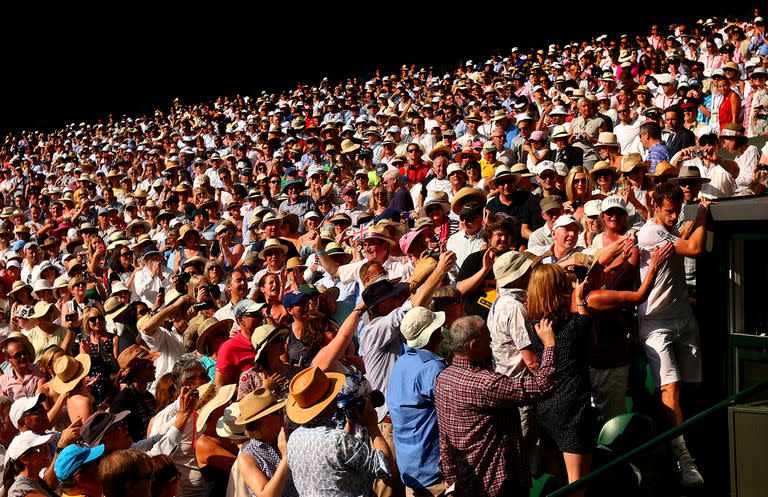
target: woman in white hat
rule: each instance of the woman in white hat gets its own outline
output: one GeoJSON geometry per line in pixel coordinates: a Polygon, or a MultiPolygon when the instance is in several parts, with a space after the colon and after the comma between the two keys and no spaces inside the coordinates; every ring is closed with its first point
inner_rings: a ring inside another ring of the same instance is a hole
{"type": "Polygon", "coordinates": [[[11,497],[21,497],[30,496],[41,497],[57,497],[59,493],[49,487],[40,475],[51,463],[53,457],[50,446],[52,434],[38,435],[30,430],[18,434],[10,444],[5,456],[5,471],[3,477],[3,489],[6,496],[11,497]]]}
{"type": "Polygon", "coordinates": [[[69,418],[66,412],[66,402],[67,396],[60,395],[51,388],[51,382],[55,375],[54,364],[58,359],[66,354],[62,348],[55,345],[51,345],[43,350],[38,356],[36,364],[43,375],[45,379],[45,383],[38,387],[37,393],[43,393],[46,397],[44,401],[45,408],[48,413],[48,417],[55,429],[60,431],[68,427],[70,423],[69,418]]]}
{"type": "Polygon", "coordinates": [[[299,497],[289,472],[286,454],[287,436],[283,427],[283,417],[280,412],[285,405],[285,400],[278,402],[269,389],[261,388],[246,395],[238,404],[240,408],[240,417],[234,422],[239,425],[245,425],[245,432],[250,439],[241,449],[237,459],[237,465],[248,487],[252,497],[269,495],[291,497],[299,497]]]}

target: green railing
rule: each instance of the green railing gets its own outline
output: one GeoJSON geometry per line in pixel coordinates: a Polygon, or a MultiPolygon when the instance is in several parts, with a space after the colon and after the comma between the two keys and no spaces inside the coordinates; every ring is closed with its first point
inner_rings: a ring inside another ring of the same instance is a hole
{"type": "Polygon", "coordinates": [[[616,459],[576,481],[549,494],[548,497],[561,497],[569,495],[584,487],[609,472],[619,465],[625,463],[654,446],[671,439],[685,432],[692,425],[721,410],[731,406],[768,386],[768,378],[734,394],[720,402],[699,413],[677,426],[661,434],[630,451],[620,456],[616,459]]]}

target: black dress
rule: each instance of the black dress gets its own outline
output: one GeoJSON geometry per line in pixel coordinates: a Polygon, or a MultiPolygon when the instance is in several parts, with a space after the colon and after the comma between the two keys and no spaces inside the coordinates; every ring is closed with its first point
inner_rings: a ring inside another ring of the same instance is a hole
{"type": "MultiPolygon", "coordinates": [[[[594,438],[595,415],[590,403],[590,385],[588,359],[588,352],[591,327],[591,318],[577,314],[569,314],[565,323],[556,323],[554,329],[556,342],[555,347],[555,379],[556,387],[553,395],[536,406],[536,419],[543,441],[555,445],[560,452],[581,453],[591,452],[594,447],[594,438]]],[[[536,334],[531,334],[534,350],[540,358],[543,352],[543,344],[536,334]]]]}

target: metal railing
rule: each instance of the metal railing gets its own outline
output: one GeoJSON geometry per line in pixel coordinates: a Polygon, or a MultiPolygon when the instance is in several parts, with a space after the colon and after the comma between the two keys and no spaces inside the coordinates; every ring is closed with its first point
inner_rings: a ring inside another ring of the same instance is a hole
{"type": "Polygon", "coordinates": [[[728,397],[722,401],[704,410],[677,426],[657,436],[613,460],[607,464],[568,485],[551,493],[546,497],[563,497],[571,494],[584,487],[620,465],[627,462],[654,446],[671,439],[685,432],[692,425],[721,410],[731,406],[757,392],[768,387],[768,378],[728,397]]]}

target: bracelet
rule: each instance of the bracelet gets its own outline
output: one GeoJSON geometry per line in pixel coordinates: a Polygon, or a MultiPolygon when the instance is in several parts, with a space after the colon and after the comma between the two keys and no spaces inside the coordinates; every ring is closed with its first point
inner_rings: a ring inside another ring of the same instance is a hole
{"type": "Polygon", "coordinates": [[[325,254],[327,252],[324,250],[318,250],[316,253],[317,257],[318,256],[325,254]]]}

